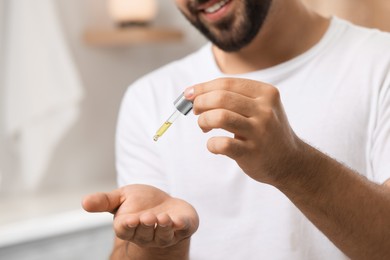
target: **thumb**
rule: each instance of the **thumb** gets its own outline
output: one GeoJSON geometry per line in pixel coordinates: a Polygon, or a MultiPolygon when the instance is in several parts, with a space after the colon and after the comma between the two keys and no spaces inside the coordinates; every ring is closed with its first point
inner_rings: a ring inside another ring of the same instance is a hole
{"type": "Polygon", "coordinates": [[[122,198],[122,194],[119,189],[118,189],[111,192],[103,193],[97,193],[88,195],[83,198],[82,202],[82,206],[86,211],[91,212],[107,212],[114,213],[117,209],[122,203],[123,202],[122,198]]]}

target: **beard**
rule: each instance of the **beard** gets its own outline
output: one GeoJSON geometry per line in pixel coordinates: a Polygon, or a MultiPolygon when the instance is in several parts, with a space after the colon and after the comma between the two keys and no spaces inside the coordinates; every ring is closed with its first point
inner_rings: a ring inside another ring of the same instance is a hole
{"type": "Polygon", "coordinates": [[[234,13],[213,24],[208,23],[202,19],[201,12],[196,8],[201,4],[208,2],[208,0],[194,0],[188,2],[187,7],[189,14],[183,13],[189,22],[195,27],[207,38],[215,45],[222,50],[228,52],[233,52],[238,51],[249,44],[255,37],[261,29],[268,14],[272,1],[273,0],[236,0],[239,6],[234,13]]]}

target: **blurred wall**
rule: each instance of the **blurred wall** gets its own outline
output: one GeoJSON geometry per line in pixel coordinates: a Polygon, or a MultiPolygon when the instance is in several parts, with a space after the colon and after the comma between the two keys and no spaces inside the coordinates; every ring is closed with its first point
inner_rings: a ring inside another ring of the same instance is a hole
{"type": "Polygon", "coordinates": [[[302,1],[311,7],[318,12],[326,16],[333,15],[346,19],[356,24],[372,28],[376,28],[380,29],[384,31],[390,31],[390,0],[304,0],[302,1]]]}
{"type": "Polygon", "coordinates": [[[129,46],[121,48],[100,48],[88,46],[82,41],[82,34],[88,27],[105,27],[113,25],[106,11],[106,1],[86,0],[57,0],[58,7],[69,44],[85,89],[85,98],[82,104],[82,113],[78,122],[62,141],[53,155],[52,161],[41,189],[45,190],[56,189],[80,188],[93,182],[111,182],[115,179],[114,158],[114,137],[117,114],[122,96],[128,85],[142,75],[166,63],[183,56],[198,48],[204,43],[203,39],[182,16],[171,0],[159,0],[159,13],[155,23],[161,26],[171,26],[182,29],[187,34],[183,42],[158,44],[153,43],[142,46],[129,46]]]}

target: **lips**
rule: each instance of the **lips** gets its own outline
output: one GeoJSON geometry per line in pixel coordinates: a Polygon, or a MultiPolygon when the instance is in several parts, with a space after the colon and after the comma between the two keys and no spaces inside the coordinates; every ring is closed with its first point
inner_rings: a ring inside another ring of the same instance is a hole
{"type": "Polygon", "coordinates": [[[208,3],[200,7],[199,9],[208,14],[216,13],[217,12],[229,2],[231,0],[222,0],[218,1],[211,1],[208,3]]]}
{"type": "Polygon", "coordinates": [[[233,0],[197,0],[193,0],[195,1],[190,1],[188,6],[189,10],[193,15],[195,17],[201,18],[204,22],[213,23],[217,23],[232,11],[232,4],[233,0]]]}

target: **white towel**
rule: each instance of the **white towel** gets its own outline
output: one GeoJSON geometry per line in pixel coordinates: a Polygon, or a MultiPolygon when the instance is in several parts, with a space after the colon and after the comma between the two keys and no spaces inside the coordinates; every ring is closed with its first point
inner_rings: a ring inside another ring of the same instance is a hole
{"type": "Polygon", "coordinates": [[[4,126],[7,143],[11,145],[14,153],[20,163],[18,173],[5,172],[5,176],[11,174],[18,176],[23,189],[31,191],[37,188],[42,180],[54,149],[58,143],[77,118],[79,111],[79,103],[82,98],[83,93],[80,81],[66,44],[53,1],[49,0],[6,0],[5,35],[4,46],[5,50],[4,81],[4,103],[5,107],[4,126]]]}

